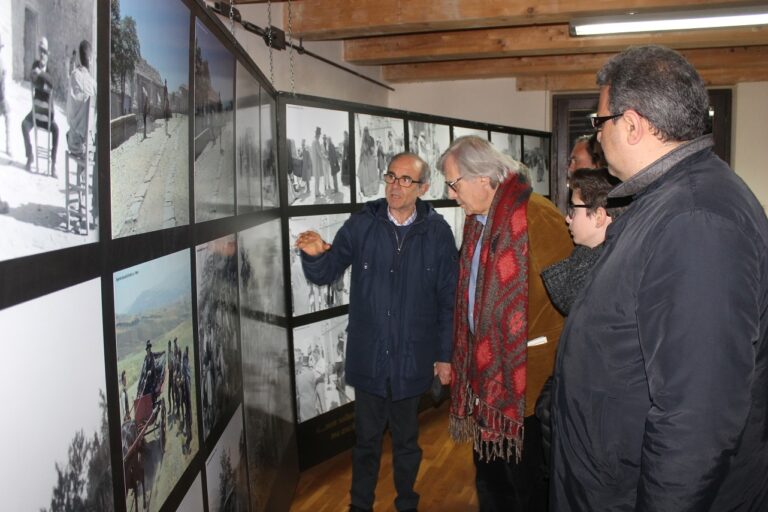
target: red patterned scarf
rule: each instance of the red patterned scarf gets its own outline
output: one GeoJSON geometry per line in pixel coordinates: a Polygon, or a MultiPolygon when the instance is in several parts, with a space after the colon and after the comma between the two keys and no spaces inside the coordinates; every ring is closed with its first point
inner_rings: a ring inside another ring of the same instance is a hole
{"type": "Polygon", "coordinates": [[[485,229],[480,222],[469,217],[465,223],[459,269],[459,278],[454,318],[454,345],[452,365],[451,402],[449,430],[455,441],[471,441],[482,459],[502,458],[509,461],[513,455],[519,460],[522,448],[525,407],[527,348],[528,260],[527,205],[531,189],[525,178],[515,173],[499,185],[489,211],[485,229]],[[481,232],[483,237],[478,270],[474,312],[475,335],[470,334],[468,320],[468,297],[472,258],[481,232]]]}

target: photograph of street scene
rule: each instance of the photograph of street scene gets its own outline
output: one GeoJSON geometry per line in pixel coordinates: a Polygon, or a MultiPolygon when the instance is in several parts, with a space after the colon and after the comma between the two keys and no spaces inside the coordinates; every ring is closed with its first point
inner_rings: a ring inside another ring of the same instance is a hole
{"type": "Polygon", "coordinates": [[[0,0],[0,231],[4,235],[0,248],[0,261],[98,241],[98,170],[96,166],[96,0],[72,0],[64,3],[53,0],[0,0]]]}
{"type": "Polygon", "coordinates": [[[238,60],[236,75],[236,171],[237,195],[237,212],[241,214],[260,209],[262,205],[262,200],[260,142],[260,85],[253,75],[238,60]]]}
{"type": "Polygon", "coordinates": [[[550,196],[549,161],[549,138],[530,135],[523,136],[523,162],[528,168],[533,191],[545,196],[550,196]]]}
{"type": "Polygon", "coordinates": [[[195,22],[194,77],[195,81],[194,104],[195,111],[194,146],[195,221],[200,222],[234,215],[234,185],[235,163],[234,140],[234,86],[235,60],[233,55],[207,28],[199,19],[195,22]]]}
{"type": "Polygon", "coordinates": [[[237,306],[238,301],[237,262],[238,254],[235,234],[196,246],[197,298],[199,351],[200,349],[202,407],[204,433],[206,440],[211,431],[221,418],[229,414],[239,401],[241,381],[241,362],[238,337],[238,326],[239,318],[237,306]]]}
{"type": "Polygon", "coordinates": [[[195,390],[194,347],[191,287],[190,253],[184,250],[116,272],[113,277],[115,310],[115,332],[121,420],[121,438],[127,511],[146,510],[159,510],[198,450],[198,438],[195,390]]]}
{"type": "Polygon", "coordinates": [[[430,165],[430,186],[427,192],[423,195],[421,199],[443,199],[448,197],[444,177],[437,167],[438,161],[443,151],[447,149],[450,144],[450,133],[449,126],[417,121],[409,121],[409,151],[418,155],[430,165]]]}
{"type": "Polygon", "coordinates": [[[355,144],[357,163],[356,169],[357,183],[357,196],[358,202],[364,202],[376,198],[384,196],[384,186],[383,175],[387,170],[389,162],[394,155],[404,150],[404,121],[400,119],[356,113],[354,117],[356,134],[355,144]]]}
{"type": "Polygon", "coordinates": [[[0,402],[3,408],[3,420],[0,424],[0,435],[5,440],[0,471],[2,509],[9,511],[33,510],[42,512],[114,510],[114,505],[104,363],[104,346],[101,307],[101,280],[94,279],[1,311],[0,322],[4,349],[13,351],[0,359],[0,402]]]}
{"type": "Polygon", "coordinates": [[[499,132],[491,132],[491,144],[499,151],[511,157],[518,162],[522,161],[521,154],[522,156],[522,135],[499,132]]]}
{"type": "Polygon", "coordinates": [[[210,454],[206,463],[206,469],[208,505],[209,512],[249,512],[246,445],[243,427],[242,404],[236,411],[210,454]]]}

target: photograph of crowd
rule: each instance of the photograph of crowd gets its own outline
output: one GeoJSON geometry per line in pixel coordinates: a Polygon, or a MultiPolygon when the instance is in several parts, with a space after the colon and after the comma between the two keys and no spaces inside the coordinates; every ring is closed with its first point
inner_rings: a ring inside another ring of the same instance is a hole
{"type": "Polygon", "coordinates": [[[238,233],[240,289],[240,298],[241,310],[247,310],[252,315],[259,315],[272,319],[285,317],[285,293],[282,266],[283,251],[281,240],[281,219],[275,219],[238,233]]]}
{"type": "Polygon", "coordinates": [[[237,263],[238,255],[235,235],[229,235],[196,247],[197,304],[198,316],[198,334],[201,371],[201,393],[204,435],[206,439],[220,419],[230,414],[239,401],[241,381],[241,362],[238,335],[239,316],[237,307],[238,301],[237,263]]]}
{"type": "Polygon", "coordinates": [[[387,170],[389,162],[394,155],[404,151],[404,121],[400,119],[356,113],[354,117],[356,134],[355,143],[356,154],[357,198],[360,203],[384,196],[384,186],[383,175],[387,170]]]}
{"type": "Polygon", "coordinates": [[[549,138],[530,135],[523,135],[523,158],[522,162],[528,167],[532,186],[534,191],[545,196],[549,196],[550,192],[549,161],[550,157],[549,138]]]}
{"type": "Polygon", "coordinates": [[[0,246],[0,261],[98,241],[98,196],[96,158],[96,0],[74,0],[64,3],[52,0],[1,0],[0,5],[0,125],[5,129],[0,129],[0,230],[3,234],[3,242],[0,246]]]}
{"type": "Polygon", "coordinates": [[[476,136],[481,138],[488,141],[488,132],[487,130],[472,128],[457,126],[453,126],[453,140],[463,136],[476,136]]]}
{"type": "Polygon", "coordinates": [[[460,249],[463,236],[465,214],[463,209],[459,207],[438,207],[434,209],[445,218],[451,229],[455,239],[457,249],[460,249]]]}
{"type": "Polygon", "coordinates": [[[437,167],[437,163],[442,153],[450,144],[450,126],[409,120],[409,151],[418,155],[430,165],[430,186],[427,192],[423,195],[421,199],[442,199],[447,198],[447,189],[444,183],[444,177],[437,167]]]}
{"type": "Polygon", "coordinates": [[[194,78],[195,82],[194,101],[195,114],[194,123],[194,147],[195,221],[200,222],[234,215],[234,176],[235,172],[234,131],[234,86],[235,60],[232,54],[201,21],[197,19],[195,28],[194,78]]]}
{"type": "Polygon", "coordinates": [[[206,464],[206,482],[209,512],[249,512],[246,444],[243,427],[243,409],[241,404],[235,412],[215,446],[208,457],[206,464]]]}
{"type": "Polygon", "coordinates": [[[269,94],[261,94],[260,99],[261,104],[260,111],[261,160],[262,178],[262,203],[264,208],[270,208],[279,206],[279,192],[277,174],[277,144],[276,135],[277,131],[276,120],[276,102],[269,94]]]}
{"type": "Polygon", "coordinates": [[[113,277],[115,312],[115,329],[119,396],[120,400],[122,456],[125,480],[126,504],[127,510],[159,510],[197,451],[198,441],[195,386],[193,325],[189,250],[183,250],[115,273],[113,277]]]}
{"type": "Polygon", "coordinates": [[[260,209],[262,204],[261,168],[260,145],[260,84],[247,69],[238,60],[236,74],[236,107],[235,114],[236,118],[235,151],[237,195],[237,212],[241,214],[260,209]]]}
{"type": "Polygon", "coordinates": [[[2,485],[2,509],[12,511],[28,510],[57,512],[73,502],[83,504],[78,510],[113,510],[114,505],[106,397],[101,307],[101,284],[98,278],[0,311],[0,330],[5,348],[12,348],[12,356],[0,358],[0,399],[4,412],[0,428],[0,436],[5,439],[0,474],[2,485]]]}
{"type": "Polygon", "coordinates": [[[194,480],[183,499],[177,508],[175,512],[204,512],[203,502],[204,503],[202,492],[202,480],[199,474],[194,480]]]}
{"type": "Polygon", "coordinates": [[[110,75],[110,139],[112,234],[115,238],[188,224],[189,220],[189,48],[190,12],[181,0],[156,1],[152,0],[113,0],[111,18],[110,75]]]}
{"type": "Polygon", "coordinates": [[[334,204],[351,202],[350,173],[349,119],[348,112],[297,105],[286,105],[286,137],[288,164],[288,201],[290,205],[334,204]]]}
{"type": "Polygon", "coordinates": [[[303,232],[311,230],[317,232],[327,243],[332,244],[337,232],[348,218],[350,214],[332,214],[324,215],[289,218],[290,267],[293,315],[298,316],[305,314],[324,310],[349,303],[350,280],[351,272],[349,267],[345,272],[335,283],[328,285],[316,285],[307,280],[303,272],[299,250],[295,248],[296,237],[303,232]]]}
{"type": "Polygon", "coordinates": [[[275,486],[278,470],[283,464],[289,444],[294,434],[294,416],[292,402],[290,356],[286,328],[263,321],[241,309],[241,326],[243,365],[243,380],[245,427],[248,441],[247,446],[248,469],[250,481],[251,510],[265,510],[271,489],[275,486]]]}
{"type": "Polygon", "coordinates": [[[521,135],[501,132],[491,132],[491,142],[494,147],[501,152],[511,157],[518,162],[522,162],[522,139],[521,135]]]}
{"type": "Polygon", "coordinates": [[[297,415],[299,424],[350,402],[354,400],[354,389],[345,383],[344,368],[346,350],[348,315],[338,317],[295,328],[294,333],[294,363],[295,367],[297,415]]]}

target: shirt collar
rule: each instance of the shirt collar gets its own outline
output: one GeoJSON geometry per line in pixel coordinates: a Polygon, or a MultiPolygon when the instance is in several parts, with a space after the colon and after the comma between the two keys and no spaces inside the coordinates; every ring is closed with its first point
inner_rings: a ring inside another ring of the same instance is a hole
{"type": "Polygon", "coordinates": [[[387,214],[390,221],[397,226],[407,226],[413,223],[417,216],[417,211],[415,207],[412,213],[405,221],[401,223],[397,221],[392,214],[388,206],[387,210],[387,214]]]}

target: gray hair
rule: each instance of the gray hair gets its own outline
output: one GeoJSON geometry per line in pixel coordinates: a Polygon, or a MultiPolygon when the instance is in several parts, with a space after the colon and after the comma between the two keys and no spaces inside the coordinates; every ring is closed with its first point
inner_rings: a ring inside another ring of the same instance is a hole
{"type": "Polygon", "coordinates": [[[709,107],[708,95],[703,81],[693,66],[679,53],[666,47],[655,45],[630,47],[609,60],[597,74],[597,85],[609,87],[609,109],[611,114],[617,114],[631,108],[648,120],[662,141],[685,141],[695,139],[704,133],[709,107]]]}
{"type": "Polygon", "coordinates": [[[451,157],[457,166],[461,176],[484,176],[490,178],[490,183],[493,188],[497,187],[499,183],[505,181],[510,174],[516,174],[528,177],[527,169],[524,165],[507,155],[500,152],[488,141],[479,137],[470,135],[457,138],[441,156],[437,165],[441,172],[445,173],[444,166],[447,159],[451,157]]]}
{"type": "Polygon", "coordinates": [[[431,172],[429,164],[422,158],[418,155],[411,152],[406,151],[395,154],[390,160],[388,166],[388,173],[390,165],[398,159],[402,157],[407,157],[411,158],[415,160],[419,163],[419,172],[420,174],[418,179],[424,184],[428,184],[430,181],[431,172]]]}

